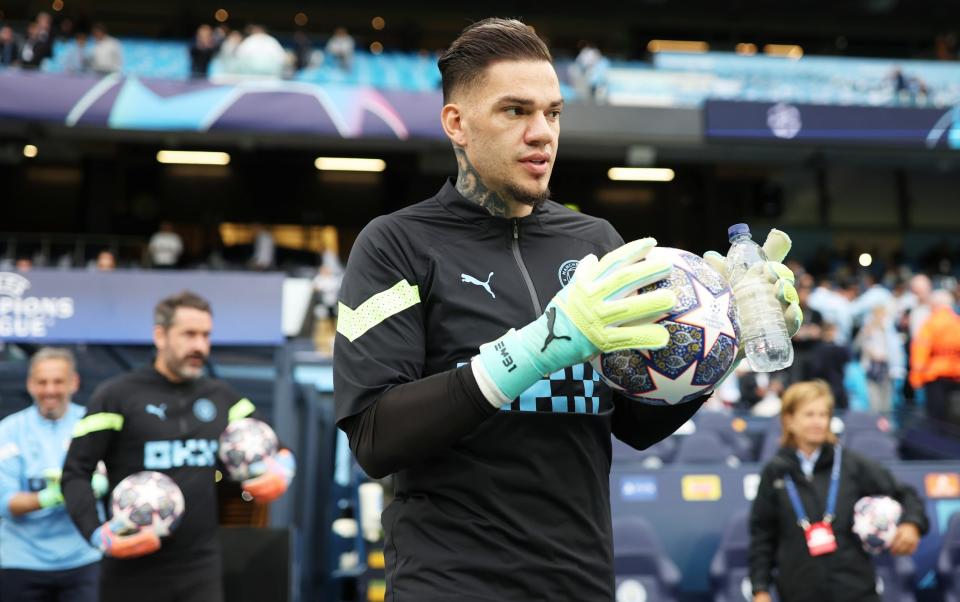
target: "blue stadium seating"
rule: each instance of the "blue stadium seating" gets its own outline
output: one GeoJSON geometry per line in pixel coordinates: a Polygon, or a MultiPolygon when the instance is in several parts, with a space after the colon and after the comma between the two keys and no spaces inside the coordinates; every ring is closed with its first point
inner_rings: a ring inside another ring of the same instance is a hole
{"type": "Polygon", "coordinates": [[[733,449],[723,441],[717,433],[706,431],[699,431],[684,437],[674,461],[678,463],[709,465],[735,465],[740,462],[733,449]]]}
{"type": "MultiPolygon", "coordinates": [[[[847,105],[948,107],[960,103],[960,65],[950,62],[809,56],[794,60],[764,56],[744,56],[722,52],[711,52],[703,54],[659,53],[652,62],[611,60],[606,75],[607,95],[611,103],[681,107],[700,107],[707,99],[847,105]],[[897,92],[891,73],[898,67],[915,83],[922,82],[929,92],[925,95],[909,91],[897,92]]],[[[429,91],[438,89],[440,80],[435,54],[387,52],[378,55],[358,50],[351,71],[347,72],[329,62],[300,71],[294,78],[303,82],[366,85],[389,90],[429,91]]],[[[124,61],[123,74],[184,80],[190,75],[189,43],[185,41],[121,38],[124,61]]],[[[54,56],[43,68],[50,72],[62,72],[64,59],[74,42],[69,41],[55,43],[54,56]]],[[[577,95],[565,79],[568,63],[560,60],[557,64],[565,97],[573,98],[577,95]]],[[[221,67],[215,59],[210,74],[216,74],[221,67]]]]}
{"type": "Polygon", "coordinates": [[[899,443],[894,437],[881,432],[875,432],[865,431],[853,434],[846,440],[846,445],[851,449],[867,457],[877,461],[894,461],[900,458],[898,449],[899,443]]]}
{"type": "Polygon", "coordinates": [[[944,602],[960,602],[960,511],[952,515],[947,530],[943,537],[942,546],[937,559],[937,572],[940,585],[944,595],[944,602]]]}
{"type": "Polygon", "coordinates": [[[614,565],[616,578],[617,600],[655,600],[663,602],[674,602],[681,579],[680,571],[667,554],[649,522],[639,516],[616,518],[613,523],[614,547],[614,565]]]}
{"type": "Polygon", "coordinates": [[[733,416],[725,412],[705,410],[701,410],[693,418],[698,432],[714,432],[729,446],[740,461],[749,461],[753,459],[753,453],[751,441],[744,433],[736,431],[733,426],[733,416]]]}

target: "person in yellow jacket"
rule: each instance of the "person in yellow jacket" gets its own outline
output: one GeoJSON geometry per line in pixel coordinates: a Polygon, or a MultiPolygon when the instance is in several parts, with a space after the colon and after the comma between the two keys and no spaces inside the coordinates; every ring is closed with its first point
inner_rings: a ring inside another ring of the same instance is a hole
{"type": "MultiPolygon", "coordinates": [[[[926,395],[927,414],[932,419],[939,421],[951,421],[951,413],[946,404],[951,391],[960,387],[960,316],[954,311],[954,299],[951,293],[943,289],[933,292],[930,298],[931,315],[922,326],[911,344],[910,359],[910,383],[915,389],[924,388],[926,395]]],[[[952,412],[952,420],[960,421],[960,407],[952,412]]]]}

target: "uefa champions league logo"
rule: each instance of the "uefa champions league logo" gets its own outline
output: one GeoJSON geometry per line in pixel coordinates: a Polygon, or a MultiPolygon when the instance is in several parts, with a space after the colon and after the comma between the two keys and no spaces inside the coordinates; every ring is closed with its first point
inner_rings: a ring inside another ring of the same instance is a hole
{"type": "Polygon", "coordinates": [[[53,327],[57,320],[70,319],[74,314],[74,299],[70,297],[36,297],[24,296],[31,283],[27,278],[19,274],[7,272],[0,272],[0,337],[31,338],[41,338],[47,336],[49,328],[53,327]]]}
{"type": "Polygon", "coordinates": [[[791,139],[798,135],[802,128],[802,123],[800,111],[797,107],[783,103],[778,103],[768,109],[767,114],[767,124],[775,137],[786,139],[791,139]]]}

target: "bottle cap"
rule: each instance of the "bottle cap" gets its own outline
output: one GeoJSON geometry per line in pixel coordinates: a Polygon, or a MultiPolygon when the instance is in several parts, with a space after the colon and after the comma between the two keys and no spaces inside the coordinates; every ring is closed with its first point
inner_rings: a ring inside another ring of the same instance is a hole
{"type": "Polygon", "coordinates": [[[739,235],[744,234],[750,235],[750,229],[748,224],[743,223],[739,223],[733,225],[728,228],[728,239],[732,241],[733,238],[739,235]]]}

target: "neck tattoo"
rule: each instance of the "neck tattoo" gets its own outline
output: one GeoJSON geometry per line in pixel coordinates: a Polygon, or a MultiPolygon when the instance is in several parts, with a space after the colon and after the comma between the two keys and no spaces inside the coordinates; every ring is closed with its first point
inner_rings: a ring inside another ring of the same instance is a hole
{"type": "Polygon", "coordinates": [[[492,216],[510,217],[510,210],[508,203],[498,194],[487,187],[483,182],[479,174],[468,158],[465,149],[455,144],[454,149],[458,165],[458,175],[456,183],[456,189],[462,196],[483,206],[492,216]]]}

